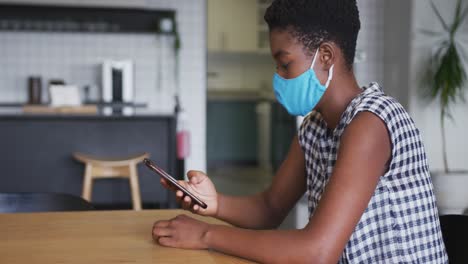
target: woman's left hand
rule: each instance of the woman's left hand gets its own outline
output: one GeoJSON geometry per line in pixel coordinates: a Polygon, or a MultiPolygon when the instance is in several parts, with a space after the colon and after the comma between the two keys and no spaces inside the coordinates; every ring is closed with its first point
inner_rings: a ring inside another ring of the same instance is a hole
{"type": "Polygon", "coordinates": [[[152,235],[154,240],[163,246],[187,249],[206,249],[208,248],[204,240],[204,238],[209,228],[209,224],[197,220],[185,215],[180,215],[170,220],[164,220],[155,222],[153,226],[152,235]]]}

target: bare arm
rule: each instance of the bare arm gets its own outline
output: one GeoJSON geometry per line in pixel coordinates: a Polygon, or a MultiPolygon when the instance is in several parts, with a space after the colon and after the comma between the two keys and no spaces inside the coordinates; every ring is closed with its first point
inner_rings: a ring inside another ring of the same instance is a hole
{"type": "Polygon", "coordinates": [[[257,229],[268,229],[275,228],[280,225],[289,212],[304,193],[306,189],[306,183],[304,155],[297,138],[295,137],[285,160],[278,171],[270,187],[265,191],[256,195],[245,197],[235,197],[218,194],[218,211],[216,217],[233,225],[244,228],[257,229]]]}
{"type": "Polygon", "coordinates": [[[351,123],[343,135],[337,161],[332,176],[320,201],[319,205],[309,223],[303,230],[289,231],[264,231],[258,232],[215,226],[209,228],[206,237],[208,247],[232,254],[241,256],[261,262],[274,263],[312,262],[317,263],[337,263],[340,256],[354,229],[367,206],[374,192],[380,177],[386,170],[387,163],[391,156],[390,140],[384,123],[377,117],[370,113],[365,112],[358,115],[355,120],[351,123]],[[231,237],[227,240],[221,237],[231,237]]]}
{"type": "Polygon", "coordinates": [[[192,203],[191,199],[162,178],[161,183],[164,187],[172,190],[176,192],[176,197],[183,209],[187,210],[200,215],[216,217],[238,227],[254,229],[262,229],[275,228],[281,223],[298,200],[304,194],[306,187],[305,165],[303,152],[299,145],[297,137],[295,137],[291,145],[288,155],[275,176],[271,185],[267,190],[256,195],[244,197],[236,197],[223,195],[217,192],[214,185],[207,175],[199,171],[189,171],[187,175],[190,181],[179,181],[180,184],[203,200],[209,206],[204,210],[197,205],[192,203]]]}
{"type": "Polygon", "coordinates": [[[374,192],[381,175],[387,170],[387,163],[391,156],[391,148],[387,129],[381,120],[373,114],[365,112],[358,115],[348,127],[342,137],[337,161],[332,175],[317,208],[306,227],[302,230],[282,231],[275,230],[269,231],[259,231],[228,227],[210,225],[185,217],[181,217],[167,222],[157,223],[153,233],[159,243],[166,246],[188,248],[211,248],[219,251],[265,263],[337,263],[344,248],[368,204],[374,192]],[[188,238],[189,234],[196,238],[192,240],[188,238]],[[183,235],[184,239],[177,239],[183,235]]]}

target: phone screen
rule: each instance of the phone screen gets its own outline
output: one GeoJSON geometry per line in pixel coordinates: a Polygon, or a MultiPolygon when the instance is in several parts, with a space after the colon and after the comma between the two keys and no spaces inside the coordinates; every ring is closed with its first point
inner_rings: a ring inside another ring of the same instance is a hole
{"type": "Polygon", "coordinates": [[[161,176],[162,177],[167,180],[174,186],[178,189],[182,191],[185,195],[189,196],[192,200],[194,202],[204,209],[208,207],[203,201],[194,195],[181,185],[178,183],[176,179],[171,176],[159,167],[152,162],[152,161],[148,159],[144,159],[144,164],[150,169],[161,176]]]}

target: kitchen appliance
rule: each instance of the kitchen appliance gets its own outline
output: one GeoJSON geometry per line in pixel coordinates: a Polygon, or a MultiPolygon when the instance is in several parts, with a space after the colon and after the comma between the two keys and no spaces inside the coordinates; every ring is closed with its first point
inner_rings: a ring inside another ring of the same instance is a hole
{"type": "MultiPolygon", "coordinates": [[[[103,63],[102,72],[102,101],[105,103],[134,103],[134,70],[132,61],[128,60],[122,60],[118,61],[112,60],[108,60],[103,63]]],[[[123,110],[124,114],[128,114],[134,109],[130,108],[124,108],[123,110]]]]}

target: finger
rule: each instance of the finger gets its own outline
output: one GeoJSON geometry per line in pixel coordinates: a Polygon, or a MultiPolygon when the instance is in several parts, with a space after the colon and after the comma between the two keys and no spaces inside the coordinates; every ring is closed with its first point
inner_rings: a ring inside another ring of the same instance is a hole
{"type": "Polygon", "coordinates": [[[171,228],[161,227],[157,227],[153,229],[153,236],[156,237],[160,237],[171,236],[173,231],[171,228]]]}
{"type": "Polygon", "coordinates": [[[196,204],[192,205],[190,208],[190,212],[194,214],[198,214],[199,213],[198,208],[200,207],[196,204]]]}
{"type": "Polygon", "coordinates": [[[185,196],[183,200],[182,206],[184,210],[190,210],[191,208],[191,198],[189,196],[185,196]]]}
{"type": "Polygon", "coordinates": [[[169,237],[161,237],[158,239],[158,243],[163,246],[168,247],[175,247],[175,244],[173,238],[169,237]]]}
{"type": "Polygon", "coordinates": [[[199,211],[200,207],[198,204],[196,204],[193,206],[193,210],[195,213],[199,211]]]}
{"type": "Polygon", "coordinates": [[[179,191],[176,192],[176,201],[178,204],[182,204],[183,196],[184,196],[183,192],[179,190],[179,191]]]}
{"type": "Polygon", "coordinates": [[[176,193],[176,197],[180,198],[181,200],[183,198],[184,194],[181,190],[177,190],[176,193]]]}
{"type": "Polygon", "coordinates": [[[207,177],[206,174],[200,171],[196,171],[192,170],[187,173],[187,176],[190,182],[190,183],[194,184],[198,184],[200,183],[207,177]]]}
{"type": "Polygon", "coordinates": [[[163,185],[163,187],[167,189],[175,192],[176,191],[178,190],[173,186],[174,185],[166,180],[167,179],[161,178],[160,181],[161,185],[163,185]]]}
{"type": "Polygon", "coordinates": [[[185,214],[180,214],[176,216],[175,219],[184,219],[191,218],[185,214]]]}
{"type": "Polygon", "coordinates": [[[186,205],[188,209],[190,209],[192,204],[192,200],[189,196],[185,196],[183,200],[185,205],[186,205]]]}
{"type": "Polygon", "coordinates": [[[166,179],[160,178],[160,182],[162,186],[163,185],[164,186],[162,187],[169,188],[169,186],[165,180],[166,179]]]}
{"type": "Polygon", "coordinates": [[[188,188],[188,183],[187,182],[183,180],[176,181],[179,183],[179,184],[185,188],[188,188]]]}
{"type": "Polygon", "coordinates": [[[164,228],[164,227],[168,227],[170,222],[166,220],[161,220],[163,221],[156,221],[153,226],[153,229],[157,227],[164,228]]]}
{"type": "Polygon", "coordinates": [[[194,176],[190,178],[190,183],[194,185],[196,185],[200,183],[201,181],[199,176],[194,176]]]}

